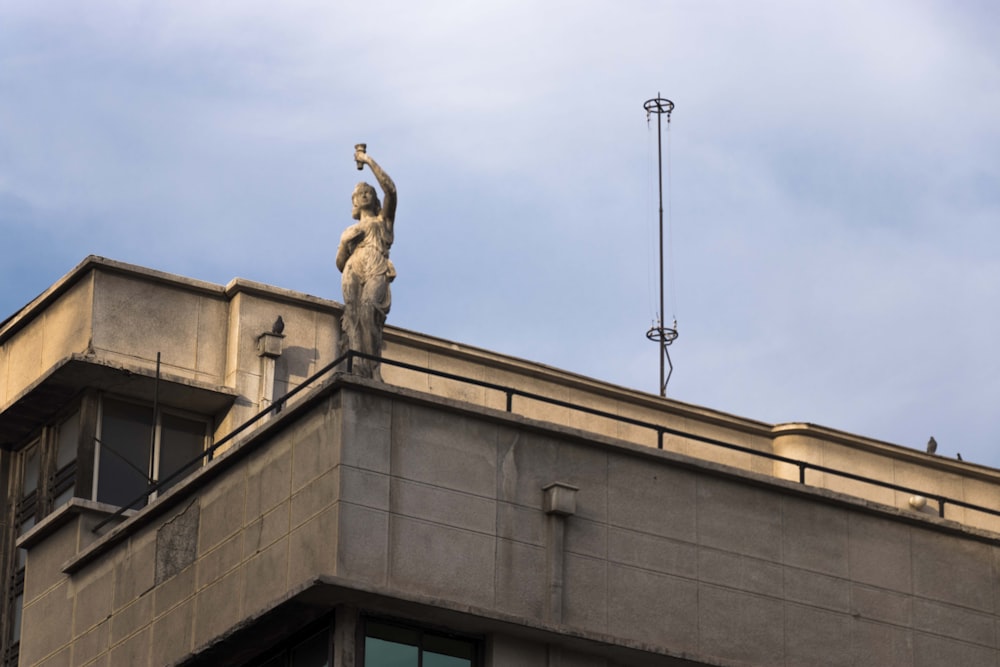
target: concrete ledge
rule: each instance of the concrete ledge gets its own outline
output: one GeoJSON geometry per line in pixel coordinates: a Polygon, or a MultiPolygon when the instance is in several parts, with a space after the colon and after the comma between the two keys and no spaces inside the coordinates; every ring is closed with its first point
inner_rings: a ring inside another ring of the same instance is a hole
{"type": "Polygon", "coordinates": [[[266,298],[270,300],[281,301],[301,307],[304,303],[323,311],[338,314],[343,311],[343,305],[336,301],[315,296],[293,290],[278,287],[243,278],[238,277],[231,280],[223,289],[227,298],[232,299],[236,294],[243,293],[266,298]]]}
{"type": "Polygon", "coordinates": [[[192,653],[174,663],[174,667],[198,667],[215,664],[214,649],[228,655],[226,647],[233,644],[244,646],[256,633],[256,625],[270,614],[280,616],[285,608],[314,609],[317,618],[343,605],[360,608],[364,613],[376,616],[383,614],[399,620],[409,620],[424,627],[439,627],[473,636],[484,636],[496,633],[556,646],[626,664],[654,667],[746,667],[743,663],[690,653],[664,651],[661,647],[604,634],[591,632],[558,624],[550,624],[444,599],[414,595],[337,577],[321,577],[290,591],[268,607],[247,618],[210,643],[196,648],[192,653]]]}
{"type": "MultiPolygon", "coordinates": [[[[80,498],[72,498],[69,502],[57,508],[16,540],[16,548],[30,549],[77,516],[84,514],[89,514],[101,517],[109,516],[121,509],[116,506],[80,498]]],[[[137,510],[127,510],[124,514],[125,519],[135,514],[137,510]]]]}
{"type": "Polygon", "coordinates": [[[980,464],[929,454],[923,451],[865,437],[824,426],[805,422],[788,422],[774,425],[771,429],[772,438],[776,439],[786,436],[800,435],[815,438],[820,442],[842,445],[855,449],[875,453],[897,460],[908,461],[920,466],[954,473],[966,477],[971,477],[995,484],[1000,484],[1000,475],[997,470],[980,464]]]}
{"type": "MultiPolygon", "coordinates": [[[[152,401],[155,381],[155,368],[109,360],[100,355],[75,353],[60,360],[17,396],[0,413],[0,446],[6,449],[52,417],[71,398],[84,388],[110,389],[134,398],[152,401]]],[[[234,403],[237,397],[236,391],[230,387],[206,384],[181,376],[160,371],[159,401],[164,405],[215,415],[234,403]]]]}
{"type": "Polygon", "coordinates": [[[49,304],[60,296],[93,270],[100,270],[145,278],[152,281],[185,287],[190,290],[221,297],[225,294],[223,288],[215,284],[126,263],[94,255],[90,255],[38,296],[5,320],[0,323],[0,344],[29,322],[49,304]]]}
{"type": "Polygon", "coordinates": [[[920,514],[841,493],[785,480],[663,450],[654,449],[586,431],[532,419],[523,416],[341,373],[337,373],[298,400],[293,402],[280,413],[235,441],[224,453],[184,480],[68,561],[63,567],[64,572],[70,574],[84,567],[131,534],[168,510],[192,491],[200,488],[262,443],[295,421],[296,417],[333,393],[345,388],[399,398],[467,415],[477,415],[484,419],[547,434],[554,434],[586,446],[602,449],[610,448],[650,462],[671,465],[791,495],[811,498],[866,513],[892,518],[901,522],[959,535],[989,544],[1000,545],[1000,534],[929,515],[920,514]]]}

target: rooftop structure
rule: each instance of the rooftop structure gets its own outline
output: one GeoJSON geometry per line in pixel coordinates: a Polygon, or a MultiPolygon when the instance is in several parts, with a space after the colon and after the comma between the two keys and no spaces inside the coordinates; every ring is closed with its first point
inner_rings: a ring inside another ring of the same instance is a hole
{"type": "Polygon", "coordinates": [[[616,386],[530,362],[387,326],[379,381],[351,373],[359,355],[338,356],[341,304],[241,279],[222,287],[92,256],[0,326],[0,557],[5,593],[1,640],[5,665],[424,665],[430,667],[713,665],[994,665],[999,660],[997,626],[1000,609],[1000,471],[805,423],[768,424],[616,386]]]}

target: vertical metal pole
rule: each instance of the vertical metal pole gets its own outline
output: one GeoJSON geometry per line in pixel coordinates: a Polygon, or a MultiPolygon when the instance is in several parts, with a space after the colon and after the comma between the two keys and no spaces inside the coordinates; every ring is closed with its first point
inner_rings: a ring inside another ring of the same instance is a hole
{"type": "MultiPolygon", "coordinates": [[[[664,264],[663,249],[664,245],[663,232],[663,193],[662,158],[661,113],[657,113],[658,135],[658,166],[659,188],[659,283],[660,293],[658,326],[662,331],[664,319],[664,264]]],[[[665,368],[665,360],[666,348],[661,342],[660,349],[660,397],[666,397],[665,368]]]]}
{"type": "Polygon", "coordinates": [[[148,483],[152,484],[159,476],[154,468],[156,460],[156,435],[158,419],[159,401],[159,388],[161,372],[161,352],[157,351],[156,370],[154,384],[152,415],[152,426],[150,436],[150,450],[148,466],[145,474],[147,478],[148,483]]]}
{"type": "Polygon", "coordinates": [[[667,348],[677,336],[676,325],[673,329],[665,327],[663,318],[665,314],[664,277],[663,181],[662,156],[662,115],[666,113],[668,124],[674,105],[672,101],[659,97],[659,92],[657,97],[644,103],[644,108],[647,113],[647,121],[650,113],[655,113],[657,117],[658,175],[659,204],[658,208],[659,218],[659,311],[657,321],[653,327],[647,333],[647,338],[658,343],[660,347],[660,397],[666,397],[666,386],[669,379],[666,369],[667,364],[672,369],[667,348]]]}

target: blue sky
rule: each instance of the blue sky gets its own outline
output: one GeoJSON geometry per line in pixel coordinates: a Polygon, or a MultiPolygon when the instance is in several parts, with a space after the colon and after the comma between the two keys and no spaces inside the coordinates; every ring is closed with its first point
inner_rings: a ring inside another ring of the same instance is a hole
{"type": "Polygon", "coordinates": [[[655,122],[648,126],[641,103],[660,92],[677,104],[669,130],[667,318],[679,320],[670,397],[769,422],[808,421],[920,449],[933,433],[943,454],[1000,468],[1000,115],[1000,5],[991,2],[896,0],[828,2],[797,1],[351,2],[0,2],[0,318],[9,315],[91,253],[222,284],[238,276],[339,300],[339,276],[333,262],[337,239],[350,220],[350,191],[358,179],[351,147],[363,141],[399,185],[392,324],[534,360],[633,388],[657,392],[658,355],[644,335],[657,313],[655,122]]]}

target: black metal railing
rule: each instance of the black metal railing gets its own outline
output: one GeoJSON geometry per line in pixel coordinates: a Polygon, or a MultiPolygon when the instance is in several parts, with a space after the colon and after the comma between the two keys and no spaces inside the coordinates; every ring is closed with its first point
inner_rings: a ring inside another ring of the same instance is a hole
{"type": "Polygon", "coordinates": [[[190,473],[193,466],[204,459],[211,460],[216,452],[269,414],[280,412],[291,399],[340,366],[348,373],[352,373],[355,358],[376,361],[382,364],[476,386],[502,393],[505,397],[505,412],[514,413],[514,397],[547,404],[653,431],[656,435],[658,449],[664,449],[664,436],[669,435],[765,459],[797,468],[799,484],[807,485],[806,471],[814,471],[869,485],[922,497],[938,503],[938,516],[945,519],[945,508],[950,505],[1000,517],[1000,510],[991,508],[906,486],[896,484],[801,460],[775,454],[642,420],[499,384],[408,363],[353,351],[349,351],[328,364],[208,448],[200,455],[174,473],[156,482],[134,501],[103,520],[93,528],[94,532],[121,516],[129,508],[165,487],[179,477],[190,473]]]}

